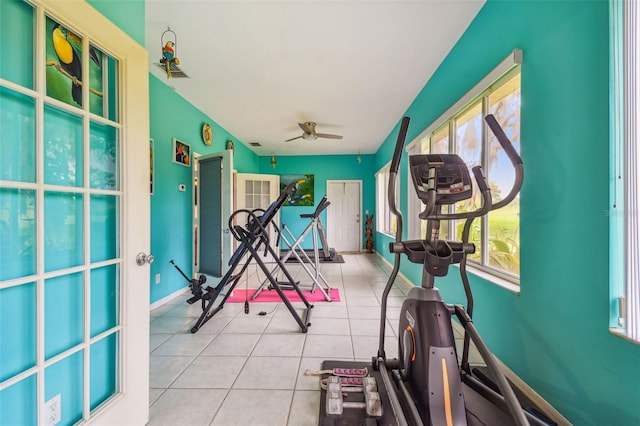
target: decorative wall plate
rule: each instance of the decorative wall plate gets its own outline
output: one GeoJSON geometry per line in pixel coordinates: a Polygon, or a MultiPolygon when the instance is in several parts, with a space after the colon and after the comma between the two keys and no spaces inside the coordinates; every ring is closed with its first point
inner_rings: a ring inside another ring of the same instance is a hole
{"type": "Polygon", "coordinates": [[[210,124],[206,123],[205,122],[202,128],[202,137],[205,144],[205,145],[209,146],[212,144],[213,140],[213,133],[210,124]]]}

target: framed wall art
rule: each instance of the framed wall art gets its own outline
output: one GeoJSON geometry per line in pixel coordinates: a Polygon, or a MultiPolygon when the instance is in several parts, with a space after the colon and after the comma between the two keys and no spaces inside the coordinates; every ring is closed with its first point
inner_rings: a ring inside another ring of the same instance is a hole
{"type": "Polygon", "coordinates": [[[154,195],[154,158],[155,154],[154,149],[155,149],[154,144],[154,139],[150,139],[150,143],[149,147],[150,151],[150,195],[154,195]]]}
{"type": "Polygon", "coordinates": [[[175,138],[173,140],[173,162],[184,165],[185,166],[190,167],[191,163],[191,156],[190,145],[187,144],[175,138]]]}
{"type": "Polygon", "coordinates": [[[296,192],[284,204],[284,206],[314,206],[314,174],[299,174],[297,175],[281,175],[280,178],[281,190],[291,183],[296,182],[296,192]]]}

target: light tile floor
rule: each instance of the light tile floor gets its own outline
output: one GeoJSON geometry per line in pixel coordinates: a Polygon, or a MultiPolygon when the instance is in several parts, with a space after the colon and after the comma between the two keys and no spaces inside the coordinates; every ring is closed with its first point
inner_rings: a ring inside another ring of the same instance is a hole
{"type": "MultiPolygon", "coordinates": [[[[240,426],[317,425],[320,399],[319,378],[303,375],[306,369],[320,370],[322,361],[329,359],[368,361],[377,353],[381,296],[390,271],[377,255],[357,254],[342,254],[346,263],[338,264],[323,263],[320,270],[331,286],[339,289],[341,301],[315,303],[310,320],[312,324],[307,334],[300,333],[296,322],[283,304],[252,303],[249,315],[244,315],[242,303],[229,303],[194,335],[189,330],[201,312],[200,304],[186,304],[187,296],[177,298],[151,312],[150,361],[150,425],[229,425],[240,426]],[[269,312],[264,316],[257,315],[259,311],[269,312]]],[[[385,346],[387,357],[397,357],[397,322],[401,305],[410,286],[398,278],[389,296],[385,346]]],[[[251,266],[246,280],[242,279],[237,288],[257,288],[265,275],[251,266]]],[[[287,263],[287,268],[303,285],[311,280],[298,265],[287,263]]]]}

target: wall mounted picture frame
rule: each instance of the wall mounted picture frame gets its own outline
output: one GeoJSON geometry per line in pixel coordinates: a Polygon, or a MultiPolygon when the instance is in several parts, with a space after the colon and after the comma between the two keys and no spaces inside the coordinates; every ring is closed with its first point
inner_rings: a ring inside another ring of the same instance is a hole
{"type": "Polygon", "coordinates": [[[173,140],[173,162],[183,165],[190,168],[191,162],[191,154],[190,145],[183,142],[175,138],[173,140]]]}
{"type": "Polygon", "coordinates": [[[150,152],[150,195],[154,195],[154,159],[155,155],[154,138],[153,140],[151,137],[149,146],[150,152]]]}
{"type": "Polygon", "coordinates": [[[296,175],[281,175],[280,180],[281,192],[288,184],[296,182],[296,191],[282,206],[314,206],[314,174],[298,174],[296,175]]]}

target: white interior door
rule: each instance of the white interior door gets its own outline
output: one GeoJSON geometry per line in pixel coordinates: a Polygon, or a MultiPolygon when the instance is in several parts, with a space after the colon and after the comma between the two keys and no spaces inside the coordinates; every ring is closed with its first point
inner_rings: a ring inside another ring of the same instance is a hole
{"type": "MultiPolygon", "coordinates": [[[[0,243],[0,331],[3,348],[0,357],[0,424],[49,424],[48,401],[58,401],[61,424],[144,424],[148,421],[149,351],[149,251],[150,245],[148,52],[84,1],[35,1],[3,3],[2,26],[11,25],[22,34],[33,34],[34,49],[23,50],[13,57],[22,65],[2,68],[0,78],[0,129],[3,141],[11,140],[15,147],[11,162],[0,160],[0,222],[9,221],[14,225],[0,243]],[[71,60],[78,66],[63,68],[59,64],[71,60]],[[135,258],[141,252],[145,261],[139,266],[135,258]]],[[[27,46],[29,41],[22,41],[15,46],[27,46]]]]}
{"type": "MultiPolygon", "coordinates": [[[[258,209],[266,210],[272,202],[276,200],[280,192],[279,184],[280,180],[280,175],[275,175],[257,174],[237,173],[235,179],[235,210],[245,209],[249,210],[258,209]]],[[[279,212],[273,220],[274,225],[279,227],[279,212]]],[[[270,238],[273,249],[277,252],[277,247],[275,243],[276,238],[270,238]]],[[[246,216],[239,216],[245,220],[246,216]]],[[[237,240],[234,244],[238,245],[237,240]]],[[[273,232],[270,236],[274,236],[273,232]]]]}
{"type": "Polygon", "coordinates": [[[331,203],[327,209],[327,238],[330,245],[338,252],[355,252],[361,250],[362,232],[361,213],[362,183],[358,180],[350,180],[346,181],[327,181],[327,199],[331,203]]]}

